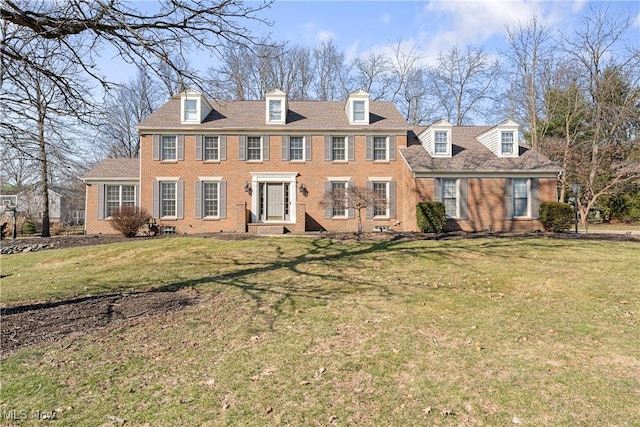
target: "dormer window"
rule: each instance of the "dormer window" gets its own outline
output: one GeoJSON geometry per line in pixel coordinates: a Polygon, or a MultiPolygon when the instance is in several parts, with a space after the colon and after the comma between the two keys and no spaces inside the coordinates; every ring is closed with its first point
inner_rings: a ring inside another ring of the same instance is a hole
{"type": "Polygon", "coordinates": [[[269,103],[269,120],[272,121],[281,121],[282,117],[282,101],[280,100],[270,100],[269,103]]]}
{"type": "Polygon", "coordinates": [[[434,131],[434,151],[435,155],[447,155],[449,150],[448,149],[448,131],[434,131]]]}
{"type": "Polygon", "coordinates": [[[353,121],[356,122],[361,122],[365,120],[365,101],[353,101],[353,121]]]}
{"type": "Polygon", "coordinates": [[[501,132],[501,155],[513,155],[515,146],[514,139],[514,132],[501,132]]]}
{"type": "Polygon", "coordinates": [[[184,120],[187,121],[196,121],[198,116],[197,111],[197,100],[187,99],[184,102],[184,120]]]}

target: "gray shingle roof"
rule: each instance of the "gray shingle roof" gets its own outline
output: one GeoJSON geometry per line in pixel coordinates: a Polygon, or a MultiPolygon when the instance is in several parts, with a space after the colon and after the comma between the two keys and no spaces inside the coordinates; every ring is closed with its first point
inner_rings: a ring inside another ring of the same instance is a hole
{"type": "Polygon", "coordinates": [[[335,130],[346,131],[356,131],[360,129],[376,130],[377,129],[405,131],[410,128],[403,117],[391,102],[370,101],[370,125],[350,125],[344,109],[345,101],[288,101],[287,123],[283,125],[265,124],[265,101],[208,101],[214,109],[201,124],[190,125],[180,124],[180,97],[174,97],[138,124],[140,130],[159,129],[224,129],[230,131],[264,130],[323,131],[335,130]]]}
{"type": "Polygon", "coordinates": [[[125,158],[107,158],[94,166],[83,178],[83,180],[116,179],[139,179],[140,171],[140,160],[136,158],[135,159],[125,158]]]}
{"type": "Polygon", "coordinates": [[[414,172],[484,172],[529,171],[557,173],[561,171],[560,167],[540,153],[524,145],[519,145],[519,157],[513,158],[503,158],[495,156],[492,152],[476,139],[476,137],[494,127],[488,126],[459,126],[452,129],[452,154],[451,158],[431,157],[421,144],[416,135],[420,134],[425,128],[419,127],[409,134],[409,146],[400,150],[410,168],[414,172]]]}

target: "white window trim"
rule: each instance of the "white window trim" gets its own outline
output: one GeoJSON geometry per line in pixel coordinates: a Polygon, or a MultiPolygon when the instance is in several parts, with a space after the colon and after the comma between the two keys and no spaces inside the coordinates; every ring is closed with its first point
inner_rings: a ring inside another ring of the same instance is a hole
{"type": "Polygon", "coordinates": [[[342,215],[335,215],[335,208],[332,208],[332,212],[331,219],[345,219],[349,218],[349,208],[345,205],[347,205],[347,195],[346,193],[349,187],[349,180],[329,178],[331,185],[331,189],[333,192],[333,184],[344,184],[345,197],[345,201],[344,214],[342,215]]]}
{"type": "Polygon", "coordinates": [[[178,179],[172,180],[174,179],[166,179],[158,178],[157,181],[159,181],[158,197],[159,209],[159,215],[160,219],[177,219],[178,215],[178,179]],[[167,184],[169,183],[174,184],[175,190],[175,215],[164,215],[163,208],[163,189],[162,191],[163,184],[167,184]]]}
{"type": "Polygon", "coordinates": [[[263,162],[264,139],[262,135],[247,135],[246,137],[245,154],[246,162],[250,162],[248,163],[255,162],[263,162]],[[251,138],[259,138],[260,140],[260,149],[259,147],[260,158],[258,159],[250,159],[249,156],[249,139],[251,138]]]}
{"type": "Polygon", "coordinates": [[[512,204],[513,216],[514,219],[529,219],[532,217],[531,212],[531,204],[532,200],[531,189],[531,178],[513,178],[511,186],[512,186],[511,191],[512,204]],[[515,203],[516,199],[515,194],[515,187],[514,182],[517,180],[526,180],[527,204],[525,215],[517,216],[515,214],[515,203]]]}
{"type": "Polygon", "coordinates": [[[372,138],[371,142],[372,146],[372,159],[375,163],[376,162],[386,163],[390,161],[390,149],[389,136],[379,136],[373,135],[372,138]],[[385,158],[383,159],[376,159],[375,156],[375,139],[377,138],[384,138],[385,140],[385,158]]]}
{"type": "Polygon", "coordinates": [[[202,135],[202,154],[201,152],[203,162],[209,162],[216,163],[220,162],[220,143],[221,145],[220,139],[221,139],[219,135],[208,135],[204,134],[206,135],[202,135]],[[213,159],[206,159],[205,152],[206,154],[206,139],[208,138],[217,138],[217,142],[218,146],[217,151],[218,153],[217,158],[213,159]]]}
{"type": "Polygon", "coordinates": [[[375,215],[375,208],[373,209],[374,213],[373,215],[373,219],[386,219],[390,218],[390,214],[389,193],[390,191],[389,186],[391,179],[381,179],[372,178],[368,179],[371,181],[375,192],[375,184],[385,184],[386,188],[385,189],[385,196],[387,205],[385,210],[385,214],[381,215],[375,215]]]}
{"type": "Polygon", "coordinates": [[[293,162],[294,163],[299,162],[303,162],[307,161],[306,145],[307,141],[306,140],[306,136],[302,135],[291,135],[289,139],[289,162],[293,162]],[[296,159],[292,160],[291,157],[291,138],[302,138],[302,159],[296,159]]]}
{"type": "Polygon", "coordinates": [[[451,157],[452,148],[451,139],[451,133],[449,130],[441,129],[433,129],[433,152],[435,157],[451,157]],[[446,137],[446,148],[445,152],[436,152],[436,133],[441,133],[445,133],[446,137]]]}
{"type": "Polygon", "coordinates": [[[447,218],[460,219],[460,178],[441,178],[440,199],[444,205],[444,198],[445,192],[444,194],[445,189],[443,184],[445,180],[451,181],[455,181],[455,189],[456,207],[456,211],[454,216],[447,214],[446,215],[447,218]]]}
{"type": "Polygon", "coordinates": [[[331,162],[342,163],[347,163],[349,158],[349,137],[345,135],[333,135],[329,138],[331,138],[331,162]],[[334,152],[334,138],[342,138],[344,143],[344,159],[335,159],[334,152]]]}
{"type": "Polygon", "coordinates": [[[366,100],[360,99],[354,99],[351,106],[352,120],[353,123],[365,123],[367,122],[366,118],[367,114],[367,104],[366,100]],[[356,110],[355,105],[361,103],[362,103],[362,110],[356,110]],[[356,117],[356,113],[362,113],[362,117],[361,119],[357,119],[356,117]]]}
{"type": "Polygon", "coordinates": [[[124,184],[108,183],[104,185],[104,199],[103,206],[104,212],[104,219],[109,219],[114,218],[107,212],[108,208],[108,194],[107,187],[118,187],[119,191],[118,200],[118,208],[121,208],[123,206],[122,201],[122,188],[126,186],[127,187],[133,187],[133,207],[137,206],[136,202],[138,199],[136,184],[124,184]]]}
{"type": "Polygon", "coordinates": [[[202,219],[220,219],[220,197],[221,199],[220,190],[220,182],[222,179],[199,179],[199,185],[201,185],[201,200],[200,202],[202,206],[202,219]],[[217,186],[218,199],[217,200],[217,207],[218,215],[205,215],[205,196],[204,185],[207,184],[216,184],[217,186]]]}
{"type": "Polygon", "coordinates": [[[501,157],[518,157],[517,132],[510,130],[503,130],[499,132],[499,151],[501,157]],[[503,134],[512,134],[512,142],[510,143],[512,147],[512,152],[510,153],[503,151],[503,134]]]}
{"type": "Polygon", "coordinates": [[[177,162],[178,156],[178,136],[176,135],[160,135],[160,145],[159,149],[160,153],[160,161],[165,162],[177,162]],[[174,142],[174,145],[175,157],[171,158],[165,158],[164,155],[164,144],[165,138],[173,138],[174,142]]]}
{"type": "Polygon", "coordinates": [[[202,104],[200,97],[191,98],[188,96],[184,96],[181,101],[181,124],[187,124],[200,123],[201,112],[202,104]],[[187,111],[186,106],[187,101],[196,101],[195,117],[192,119],[187,119],[186,116],[187,111]]]}

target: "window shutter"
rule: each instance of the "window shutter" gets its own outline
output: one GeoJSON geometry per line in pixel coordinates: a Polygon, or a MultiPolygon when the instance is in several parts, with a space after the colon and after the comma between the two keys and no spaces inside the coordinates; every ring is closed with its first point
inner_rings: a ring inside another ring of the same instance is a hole
{"type": "Polygon", "coordinates": [[[177,138],[177,160],[179,161],[183,161],[184,159],[184,153],[185,139],[184,135],[178,135],[177,138]]]}
{"type": "Polygon", "coordinates": [[[388,155],[389,161],[396,161],[396,137],[394,136],[389,136],[388,142],[389,147],[389,151],[388,155]]]}
{"type": "Polygon", "coordinates": [[[203,160],[203,135],[196,135],[195,152],[195,160],[199,161],[203,160]]]}
{"type": "Polygon", "coordinates": [[[195,191],[195,218],[202,218],[203,214],[202,193],[202,182],[200,181],[195,181],[194,185],[195,191]]]}
{"type": "Polygon", "coordinates": [[[176,192],[176,216],[179,220],[184,218],[184,181],[178,181],[176,187],[177,187],[176,192]]]}
{"type": "Polygon", "coordinates": [[[531,219],[539,219],[539,179],[535,178],[530,179],[531,190],[530,194],[531,200],[531,219]]]}
{"type": "Polygon", "coordinates": [[[289,160],[289,136],[287,135],[283,135],[282,138],[282,160],[287,161],[289,160]]]}
{"type": "Polygon", "coordinates": [[[246,160],[246,135],[239,135],[238,148],[238,159],[242,161],[246,160]]]}
{"type": "Polygon", "coordinates": [[[153,160],[160,160],[160,135],[154,134],[152,138],[152,156],[153,160]]]}
{"type": "Polygon", "coordinates": [[[396,184],[394,181],[390,181],[392,182],[389,182],[388,191],[389,191],[388,198],[388,203],[389,217],[392,218],[396,218],[397,213],[396,202],[396,184]]]}
{"type": "Polygon", "coordinates": [[[222,161],[226,161],[227,159],[227,140],[226,135],[220,135],[219,138],[219,160],[222,161]]]}
{"type": "MultiPolygon", "coordinates": [[[[367,181],[365,185],[368,195],[368,199],[372,202],[367,204],[365,218],[370,219],[374,217],[374,208],[373,204],[375,199],[375,194],[371,193],[372,191],[373,193],[373,182],[369,181],[367,181]]],[[[368,136],[367,139],[369,138],[368,136]]]]}
{"type": "Polygon", "coordinates": [[[350,134],[347,138],[348,152],[348,161],[354,161],[355,159],[355,149],[354,136],[350,134]]]}
{"type": "MultiPolygon", "coordinates": [[[[355,184],[353,181],[349,181],[348,183],[347,181],[347,195],[348,199],[350,197],[350,193],[355,186],[355,184]]],[[[351,219],[351,218],[355,218],[355,209],[351,208],[347,208],[347,217],[351,219]]]]}
{"type": "Polygon", "coordinates": [[[369,135],[367,136],[366,137],[366,150],[365,148],[366,156],[366,161],[373,161],[373,137],[369,135]]]}
{"type": "Polygon", "coordinates": [[[263,150],[262,155],[262,160],[264,161],[268,161],[269,159],[269,154],[270,148],[269,143],[270,145],[270,139],[269,135],[263,135],[262,140],[262,146],[263,150]]]}
{"type": "Polygon", "coordinates": [[[97,217],[99,219],[104,219],[105,217],[105,209],[104,205],[105,197],[105,186],[104,184],[100,184],[99,186],[98,184],[98,191],[97,210],[98,208],[97,217]]]}
{"type": "Polygon", "coordinates": [[[152,214],[153,218],[159,218],[159,206],[160,202],[159,197],[160,197],[159,193],[160,187],[160,182],[156,180],[156,181],[153,182],[152,189],[152,214]]]}
{"type": "Polygon", "coordinates": [[[326,135],[325,137],[324,148],[324,161],[332,161],[332,145],[331,136],[326,135]]]}
{"type": "Polygon", "coordinates": [[[308,161],[312,160],[312,135],[309,135],[305,136],[305,160],[308,161]]]}
{"type": "Polygon", "coordinates": [[[505,214],[506,218],[513,218],[513,200],[512,181],[511,177],[504,180],[505,182],[504,202],[505,204],[505,214]]]}
{"type": "Polygon", "coordinates": [[[438,202],[442,202],[441,180],[440,178],[439,178],[434,178],[434,184],[433,201],[438,202]]]}
{"type": "Polygon", "coordinates": [[[226,181],[220,181],[219,184],[219,218],[227,218],[227,185],[226,181]]]}
{"type": "Polygon", "coordinates": [[[136,185],[134,186],[135,198],[135,205],[138,207],[140,207],[140,185],[136,185]]]}
{"type": "Polygon", "coordinates": [[[324,195],[325,203],[324,214],[324,218],[331,218],[333,214],[333,201],[330,202],[330,194],[332,190],[332,183],[330,182],[325,182],[324,185],[324,195]]]}
{"type": "Polygon", "coordinates": [[[468,212],[467,191],[468,193],[467,185],[468,183],[466,178],[462,178],[458,180],[459,184],[459,197],[460,195],[459,204],[459,218],[466,220],[468,217],[468,212]]]}

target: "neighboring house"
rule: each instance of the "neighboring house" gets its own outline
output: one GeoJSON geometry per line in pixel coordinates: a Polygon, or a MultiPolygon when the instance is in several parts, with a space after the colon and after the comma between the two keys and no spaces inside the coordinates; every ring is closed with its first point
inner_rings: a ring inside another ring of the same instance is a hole
{"type": "MultiPolygon", "coordinates": [[[[42,220],[44,211],[43,198],[39,189],[31,188],[16,192],[6,192],[13,194],[17,197],[17,214],[36,221],[42,220]]],[[[64,192],[60,189],[48,189],[49,207],[49,217],[50,223],[58,223],[70,219],[73,215],[73,206],[70,200],[62,194],[64,192]]]]}
{"type": "Polygon", "coordinates": [[[108,159],[95,166],[83,179],[87,185],[85,226],[88,234],[115,233],[108,223],[111,209],[124,205],[138,205],[146,208],[161,225],[170,226],[179,233],[207,233],[223,231],[262,233],[299,232],[319,230],[355,231],[357,219],[353,209],[326,206],[323,202],[328,191],[356,186],[373,189],[388,201],[386,208],[367,209],[364,230],[369,231],[379,228],[416,231],[416,204],[422,200],[440,200],[445,203],[450,220],[448,228],[472,231],[534,230],[543,228],[537,219],[537,206],[539,201],[556,201],[556,179],[560,169],[543,156],[518,144],[518,125],[509,120],[495,127],[455,127],[443,120],[427,128],[412,129],[391,102],[370,101],[368,93],[359,90],[350,94],[346,101],[291,101],[279,89],[268,92],[264,101],[209,101],[195,91],[188,90],[174,97],[138,125],[141,144],[140,159],[108,159]]]}

